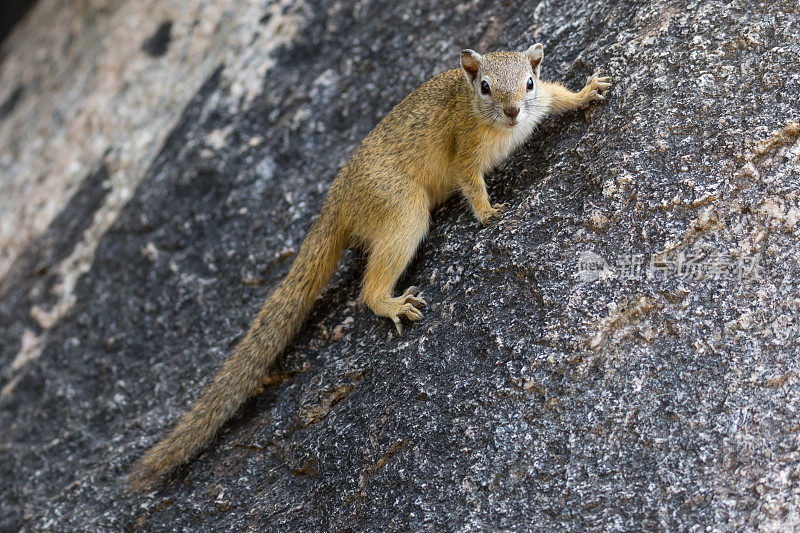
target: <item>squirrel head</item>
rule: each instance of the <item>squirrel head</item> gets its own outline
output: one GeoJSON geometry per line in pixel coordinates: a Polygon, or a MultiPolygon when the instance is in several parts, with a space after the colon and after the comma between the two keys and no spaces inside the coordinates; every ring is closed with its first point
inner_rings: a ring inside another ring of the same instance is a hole
{"type": "Polygon", "coordinates": [[[464,76],[471,90],[473,106],[481,119],[498,127],[512,130],[519,124],[538,120],[540,116],[539,109],[540,105],[538,85],[541,61],[543,57],[543,46],[537,43],[528,48],[525,52],[494,52],[481,55],[470,49],[461,51],[461,65],[464,76]]]}

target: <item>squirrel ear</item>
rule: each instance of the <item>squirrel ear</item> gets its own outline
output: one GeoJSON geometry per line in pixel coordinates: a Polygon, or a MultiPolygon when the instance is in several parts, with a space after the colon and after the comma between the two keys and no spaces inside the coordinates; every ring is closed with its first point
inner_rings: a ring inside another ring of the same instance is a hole
{"type": "Polygon", "coordinates": [[[470,49],[461,50],[460,62],[464,72],[469,82],[473,82],[476,76],[481,62],[483,58],[480,54],[470,49]]]}
{"type": "Polygon", "coordinates": [[[540,74],[540,64],[542,60],[543,56],[543,49],[542,44],[538,43],[531,46],[526,50],[525,54],[528,58],[531,66],[536,77],[538,78],[540,74]]]}

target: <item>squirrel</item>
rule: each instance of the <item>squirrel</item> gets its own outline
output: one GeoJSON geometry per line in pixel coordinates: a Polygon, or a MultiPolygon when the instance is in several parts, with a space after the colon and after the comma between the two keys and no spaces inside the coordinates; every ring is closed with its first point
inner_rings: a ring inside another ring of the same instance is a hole
{"type": "Polygon", "coordinates": [[[579,108],[604,99],[603,92],[611,85],[609,77],[590,76],[580,92],[572,92],[559,83],[540,80],[543,46],[536,43],[523,52],[493,52],[482,55],[468,48],[460,53],[460,66],[431,78],[397,104],[359,144],[339,172],[286,277],[268,297],[248,331],[191,408],[167,435],[136,462],[127,480],[131,491],[147,489],[200,452],[248,399],[258,393],[260,385],[275,360],[299,330],[313,302],[330,278],[345,247],[360,247],[368,253],[360,297],[375,314],[392,320],[399,334],[403,334],[401,320],[420,321],[425,302],[419,289],[413,286],[394,297],[395,285],[429,230],[431,210],[458,190],[466,198],[475,216],[484,225],[499,216],[505,204],[490,204],[483,175],[508,156],[511,151],[524,142],[546,116],[579,108]]]}

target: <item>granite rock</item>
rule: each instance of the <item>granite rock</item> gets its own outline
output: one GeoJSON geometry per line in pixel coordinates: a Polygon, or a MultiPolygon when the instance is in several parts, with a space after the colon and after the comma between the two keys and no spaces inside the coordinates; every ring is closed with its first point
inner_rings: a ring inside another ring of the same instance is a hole
{"type": "Polygon", "coordinates": [[[3,45],[0,98],[0,211],[4,273],[0,281],[0,530],[532,531],[537,530],[788,530],[800,528],[799,380],[798,339],[800,196],[800,32],[797,3],[788,1],[472,2],[158,2],[86,2],[78,9],[42,0],[3,45]],[[335,174],[351,149],[390,108],[423,80],[457,64],[459,49],[522,49],[536,40],[545,46],[544,76],[576,88],[597,69],[613,78],[614,87],[603,104],[550,120],[487,179],[492,199],[510,204],[502,218],[484,229],[457,197],[434,211],[432,231],[399,285],[421,285],[429,303],[423,320],[407,327],[402,337],[356,301],[363,257],[348,251],[301,332],[275,368],[275,384],[249,403],[206,451],[152,494],[127,495],[122,481],[129,467],[183,412],[240,338],[261,303],[287,269],[335,174]],[[68,47],[61,56],[37,35],[68,47]],[[46,213],[31,223],[34,204],[46,213]]]}

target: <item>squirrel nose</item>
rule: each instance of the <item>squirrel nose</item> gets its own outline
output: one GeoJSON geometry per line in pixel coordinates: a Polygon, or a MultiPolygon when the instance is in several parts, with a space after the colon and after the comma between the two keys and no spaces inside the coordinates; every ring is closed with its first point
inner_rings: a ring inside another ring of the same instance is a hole
{"type": "Polygon", "coordinates": [[[504,107],[504,114],[510,118],[516,118],[520,111],[519,107],[515,106],[504,107]]]}

